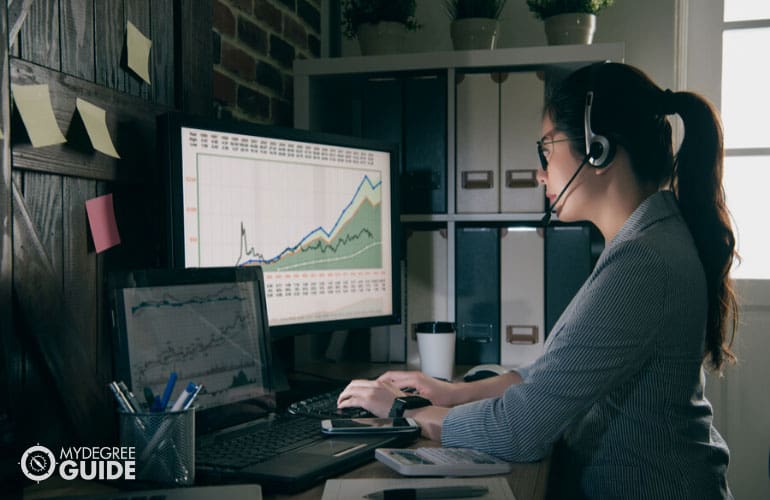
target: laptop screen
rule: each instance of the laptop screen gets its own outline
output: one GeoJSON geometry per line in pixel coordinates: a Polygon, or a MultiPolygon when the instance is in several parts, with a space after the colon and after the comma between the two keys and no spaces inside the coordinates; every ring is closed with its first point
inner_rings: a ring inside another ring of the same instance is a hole
{"type": "Polygon", "coordinates": [[[178,379],[170,404],[190,381],[204,386],[196,401],[198,409],[210,409],[272,395],[273,391],[262,269],[250,267],[130,271],[110,274],[110,285],[113,301],[113,318],[118,336],[116,354],[116,376],[126,382],[138,398],[149,388],[155,394],[162,394],[172,371],[177,373],[178,379]]]}

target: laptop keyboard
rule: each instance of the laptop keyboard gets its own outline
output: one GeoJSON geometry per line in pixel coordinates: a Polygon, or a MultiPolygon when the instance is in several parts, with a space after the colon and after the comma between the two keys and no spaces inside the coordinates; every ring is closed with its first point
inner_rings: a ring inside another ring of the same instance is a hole
{"type": "Polygon", "coordinates": [[[249,428],[241,432],[233,432],[231,436],[224,436],[211,441],[201,442],[196,451],[196,461],[197,465],[216,466],[237,469],[265,461],[273,457],[317,440],[321,438],[321,429],[319,420],[284,414],[280,414],[273,417],[269,422],[249,428]]]}
{"type": "Polygon", "coordinates": [[[349,408],[337,409],[337,400],[343,389],[341,388],[310,397],[292,404],[287,409],[290,414],[306,416],[321,419],[360,418],[367,418],[376,416],[362,408],[349,408]]]}

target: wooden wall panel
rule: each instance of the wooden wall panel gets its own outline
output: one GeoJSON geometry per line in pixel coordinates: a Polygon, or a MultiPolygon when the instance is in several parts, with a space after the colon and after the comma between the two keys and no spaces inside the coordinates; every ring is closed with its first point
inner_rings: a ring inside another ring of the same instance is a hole
{"type": "Polygon", "coordinates": [[[60,0],[61,36],[61,72],[91,81],[95,80],[94,59],[94,6],[93,1],[79,0],[60,0]]]}
{"type": "Polygon", "coordinates": [[[20,34],[20,56],[24,59],[57,70],[61,69],[60,58],[59,0],[36,0],[31,3],[28,14],[21,27],[20,34]]]}
{"type": "Polygon", "coordinates": [[[174,48],[173,7],[172,0],[153,0],[150,4],[151,34],[153,43],[151,53],[151,74],[153,79],[151,87],[153,102],[167,106],[174,106],[174,48]]]}
{"type": "MultiPolygon", "coordinates": [[[[21,379],[22,375],[21,346],[13,332],[12,283],[13,265],[12,223],[11,214],[11,193],[12,185],[10,147],[10,101],[8,63],[8,47],[6,43],[0,43],[0,125],[4,138],[0,140],[0,350],[0,403],[0,411],[6,410],[10,401],[18,401],[21,395],[21,379]]],[[[0,8],[0,32],[6,41],[9,28],[6,8],[0,8]]]]}
{"type": "Polygon", "coordinates": [[[98,281],[96,253],[89,239],[89,231],[85,206],[86,201],[96,196],[95,181],[86,179],[63,177],[62,195],[63,215],[63,241],[62,262],[63,288],[65,299],[65,306],[72,314],[76,330],[80,336],[77,340],[86,352],[86,356],[95,373],[97,356],[96,348],[99,331],[97,319],[97,299],[96,294],[98,281]]]}
{"type": "Polygon", "coordinates": [[[142,99],[117,92],[108,92],[101,86],[13,58],[11,62],[12,82],[26,84],[45,83],[49,85],[53,109],[59,125],[65,135],[71,124],[76,107],[76,98],[80,97],[107,110],[106,121],[116,148],[122,159],[117,160],[92,150],[81,151],[68,144],[34,148],[29,144],[15,144],[13,151],[14,167],[95,179],[141,182],[154,163],[155,153],[155,115],[166,110],[142,99]]]}
{"type": "Polygon", "coordinates": [[[59,277],[59,287],[61,287],[63,231],[62,210],[62,176],[33,172],[27,172],[24,177],[24,198],[30,216],[48,260],[55,275],[59,277]]]}
{"type": "MultiPolygon", "coordinates": [[[[150,6],[147,0],[125,0],[125,20],[131,22],[145,36],[152,40],[150,24],[150,6]]],[[[131,71],[127,69],[126,74],[126,81],[127,83],[126,92],[135,96],[141,96],[148,101],[150,94],[150,86],[139,77],[131,71]]],[[[151,63],[149,69],[151,82],[154,76],[151,63]]]]}
{"type": "Polygon", "coordinates": [[[85,441],[91,444],[110,444],[115,437],[114,402],[104,386],[112,377],[112,334],[104,285],[110,270],[165,265],[161,211],[165,210],[155,149],[155,116],[173,107],[203,115],[211,113],[211,2],[180,0],[16,0],[0,11],[0,31],[11,34],[10,47],[0,42],[0,83],[3,131],[8,139],[11,135],[9,111],[9,84],[48,83],[56,120],[63,132],[72,140],[76,125],[75,100],[79,96],[107,110],[107,126],[122,160],[116,160],[71,141],[66,144],[37,148],[16,139],[22,136],[14,133],[15,144],[0,139],[0,342],[0,383],[0,414],[7,407],[20,410],[17,415],[29,432],[23,437],[71,445],[85,441]],[[97,256],[91,242],[85,209],[86,199],[113,192],[122,244],[97,256]],[[149,86],[125,68],[125,32],[128,19],[152,40],[150,67],[152,82],[149,86]],[[18,35],[13,35],[11,24],[18,25],[18,35]]]}
{"type": "Polygon", "coordinates": [[[94,4],[94,14],[96,21],[94,28],[95,58],[95,74],[97,83],[112,89],[125,91],[125,71],[120,67],[120,63],[125,39],[125,19],[123,1],[104,1],[96,0],[94,4]]]}
{"type": "MultiPolygon", "coordinates": [[[[70,422],[75,423],[76,436],[69,436],[70,442],[108,443],[108,430],[111,422],[109,396],[104,387],[100,387],[94,378],[92,363],[79,341],[80,334],[72,314],[65,306],[65,298],[58,283],[59,279],[48,262],[45,249],[34,229],[34,225],[22,195],[14,188],[13,193],[14,291],[18,301],[20,314],[30,339],[34,341],[35,353],[39,353],[47,368],[41,380],[50,374],[50,386],[57,390],[58,399],[66,407],[70,422]]],[[[24,406],[37,408],[38,413],[44,414],[52,406],[38,393],[28,393],[35,394],[27,399],[24,406]]],[[[55,415],[60,421],[64,415],[55,415]]]]}
{"type": "Polygon", "coordinates": [[[178,59],[176,66],[177,107],[193,114],[204,116],[209,116],[213,113],[212,92],[212,69],[213,65],[212,52],[212,11],[211,2],[194,2],[190,3],[183,0],[175,0],[175,21],[178,25],[179,37],[178,59]]]}

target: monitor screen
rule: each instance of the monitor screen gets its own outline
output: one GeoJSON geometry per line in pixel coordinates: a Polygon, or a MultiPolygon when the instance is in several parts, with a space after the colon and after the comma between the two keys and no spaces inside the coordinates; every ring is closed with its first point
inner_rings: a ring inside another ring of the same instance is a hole
{"type": "Polygon", "coordinates": [[[112,301],[113,324],[116,335],[115,356],[116,376],[128,383],[138,397],[147,387],[155,394],[162,395],[172,370],[179,378],[174,395],[174,399],[188,383],[203,384],[204,388],[195,401],[200,410],[257,398],[269,399],[274,389],[270,369],[271,352],[267,337],[268,322],[266,318],[263,277],[258,268],[228,268],[116,271],[109,274],[109,288],[112,301]]]}
{"type": "Polygon", "coordinates": [[[173,114],[164,117],[162,127],[171,166],[170,177],[171,253],[174,267],[260,266],[264,273],[269,324],[273,338],[287,335],[338,330],[394,323],[399,322],[398,219],[394,174],[398,169],[397,145],[278,127],[202,119],[173,114]]]}

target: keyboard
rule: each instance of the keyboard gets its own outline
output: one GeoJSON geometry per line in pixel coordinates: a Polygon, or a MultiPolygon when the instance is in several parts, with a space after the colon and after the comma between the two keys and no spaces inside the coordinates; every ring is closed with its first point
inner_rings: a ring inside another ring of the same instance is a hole
{"type": "Polygon", "coordinates": [[[313,396],[292,404],[286,409],[290,414],[299,415],[321,419],[360,418],[369,418],[376,416],[362,408],[351,408],[337,409],[337,399],[344,388],[340,388],[328,392],[313,396]]]}
{"type": "Polygon", "coordinates": [[[202,440],[196,448],[196,464],[237,469],[265,461],[276,456],[315,441],[322,439],[320,423],[317,419],[284,414],[278,414],[271,417],[268,421],[220,436],[215,439],[202,440]]]}

